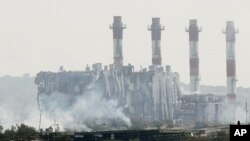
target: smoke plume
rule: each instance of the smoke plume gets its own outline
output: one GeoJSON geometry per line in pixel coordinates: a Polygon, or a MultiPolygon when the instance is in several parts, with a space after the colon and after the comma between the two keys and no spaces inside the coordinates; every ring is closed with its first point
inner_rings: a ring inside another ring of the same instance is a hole
{"type": "Polygon", "coordinates": [[[55,123],[59,125],[61,131],[65,130],[76,131],[106,130],[119,129],[128,128],[131,124],[129,119],[123,112],[122,107],[117,107],[117,100],[109,100],[102,98],[102,93],[96,91],[92,91],[87,93],[83,95],[63,94],[59,93],[53,93],[49,95],[40,95],[38,99],[40,101],[38,104],[37,97],[37,89],[34,83],[34,78],[30,77],[14,77],[6,76],[0,78],[0,93],[1,91],[0,100],[0,125],[4,125],[4,129],[10,128],[13,125],[19,124],[23,123],[35,127],[37,130],[39,126],[40,114],[42,108],[41,124],[41,128],[44,129],[54,125],[55,123]]]}

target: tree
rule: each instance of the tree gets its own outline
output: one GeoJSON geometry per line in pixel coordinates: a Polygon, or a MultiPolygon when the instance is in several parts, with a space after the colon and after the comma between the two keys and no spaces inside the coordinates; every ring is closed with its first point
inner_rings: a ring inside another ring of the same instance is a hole
{"type": "Polygon", "coordinates": [[[4,138],[4,134],[2,134],[3,128],[2,124],[1,126],[0,124],[0,140],[3,140],[4,138]]]}
{"type": "Polygon", "coordinates": [[[38,138],[38,133],[36,132],[34,127],[31,127],[24,124],[19,125],[13,126],[12,125],[10,129],[5,130],[4,134],[0,134],[0,141],[8,141],[12,140],[19,141],[28,141],[33,140],[38,138]]]}
{"type": "Polygon", "coordinates": [[[1,124],[0,126],[0,134],[1,134],[3,130],[3,126],[1,124]]]}
{"type": "Polygon", "coordinates": [[[7,140],[14,140],[16,137],[16,132],[12,129],[8,129],[6,130],[5,130],[4,134],[4,138],[7,140]]]}
{"type": "Polygon", "coordinates": [[[37,133],[34,127],[31,127],[24,124],[21,124],[21,125],[17,127],[16,136],[18,138],[22,138],[28,140],[36,139],[37,137],[37,133]]]}

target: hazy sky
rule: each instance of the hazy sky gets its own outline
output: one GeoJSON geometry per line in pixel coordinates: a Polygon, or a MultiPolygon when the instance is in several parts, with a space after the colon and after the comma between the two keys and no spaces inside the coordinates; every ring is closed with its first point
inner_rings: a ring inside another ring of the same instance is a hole
{"type": "Polygon", "coordinates": [[[226,85],[226,54],[225,35],[222,34],[222,29],[225,28],[227,20],[233,20],[238,28],[240,32],[237,36],[236,47],[236,58],[237,66],[238,86],[250,87],[250,4],[250,0],[0,0],[0,76],[8,74],[18,76],[28,72],[34,75],[41,70],[52,71],[57,71],[60,65],[63,65],[66,70],[81,70],[88,64],[92,64],[98,62],[105,64],[109,64],[113,62],[112,41],[112,33],[108,26],[113,22],[113,16],[121,14],[123,22],[128,26],[124,33],[124,64],[130,63],[139,68],[140,65],[147,67],[151,64],[151,42],[150,33],[146,27],[151,24],[151,17],[160,17],[162,25],[165,25],[166,29],[162,34],[162,49],[163,65],[172,65],[172,70],[180,73],[181,81],[185,82],[189,82],[189,56],[188,35],[184,29],[188,26],[190,17],[198,19],[198,23],[202,28],[199,44],[201,84],[220,85],[226,85]]]}

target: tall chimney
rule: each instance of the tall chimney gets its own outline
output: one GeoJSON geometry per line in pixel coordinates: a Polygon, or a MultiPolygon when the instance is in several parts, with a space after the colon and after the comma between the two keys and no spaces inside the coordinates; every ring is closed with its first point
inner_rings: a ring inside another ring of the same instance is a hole
{"type": "Polygon", "coordinates": [[[161,30],[162,30],[166,29],[160,25],[160,18],[152,18],[152,22],[151,27],[150,27],[147,29],[151,31],[152,47],[152,65],[162,65],[161,50],[161,30]]]}
{"type": "Polygon", "coordinates": [[[236,80],[237,82],[236,76],[236,72],[235,55],[235,34],[239,32],[235,30],[234,23],[233,21],[227,21],[226,24],[226,30],[222,32],[226,34],[226,54],[227,66],[226,64],[227,70],[227,97],[229,101],[235,101],[236,99],[236,80]]]}
{"type": "Polygon", "coordinates": [[[193,93],[198,92],[200,91],[200,87],[199,80],[200,82],[199,71],[199,52],[198,48],[199,32],[202,30],[198,29],[197,22],[197,20],[195,19],[191,19],[189,22],[189,28],[185,31],[189,33],[189,55],[190,61],[189,59],[190,71],[190,91],[193,93]]]}
{"type": "Polygon", "coordinates": [[[114,16],[114,21],[112,25],[110,25],[110,29],[114,30],[113,31],[113,56],[115,68],[119,68],[123,66],[123,56],[122,45],[123,33],[123,29],[127,28],[125,27],[127,26],[124,26],[121,20],[122,17],[120,16],[114,16]]]}

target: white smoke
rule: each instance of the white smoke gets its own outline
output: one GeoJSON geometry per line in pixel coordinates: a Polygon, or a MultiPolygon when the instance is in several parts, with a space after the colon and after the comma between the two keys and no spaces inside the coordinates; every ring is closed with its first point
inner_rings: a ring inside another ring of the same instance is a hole
{"type": "Polygon", "coordinates": [[[36,88],[34,84],[33,78],[29,77],[17,77],[3,76],[5,77],[0,77],[0,125],[4,126],[4,129],[10,128],[13,125],[23,123],[31,125],[35,127],[38,127],[38,120],[37,120],[39,116],[37,108],[36,93],[36,88]]]}
{"type": "MultiPolygon", "coordinates": [[[[45,129],[52,125],[56,122],[59,126],[61,131],[65,130],[86,131],[102,129],[110,130],[115,129],[128,128],[131,124],[129,119],[123,112],[122,107],[117,107],[117,100],[111,100],[103,99],[100,92],[94,91],[96,92],[89,92],[88,94],[80,95],[69,94],[53,93],[44,97],[40,97],[40,101],[45,101],[48,105],[43,107],[41,122],[41,128],[45,129]]],[[[34,127],[38,130],[39,124],[40,112],[38,107],[36,86],[34,84],[34,78],[12,77],[0,77],[0,125],[4,125],[4,129],[7,129],[14,125],[23,123],[34,127]]],[[[41,102],[40,105],[41,108],[41,102]]]]}
{"type": "Polygon", "coordinates": [[[219,117],[219,122],[222,124],[237,124],[238,121],[243,124],[248,124],[249,122],[249,113],[246,112],[246,107],[245,103],[247,99],[248,101],[250,98],[246,99],[243,100],[240,95],[238,95],[236,103],[232,103],[228,102],[229,101],[220,104],[219,117]]]}
{"type": "Polygon", "coordinates": [[[246,123],[246,110],[242,107],[238,106],[237,108],[236,106],[235,115],[235,124],[238,122],[236,121],[240,121],[242,123],[246,123]]]}
{"type": "Polygon", "coordinates": [[[116,100],[110,100],[104,99],[100,93],[91,92],[87,94],[75,96],[74,98],[70,97],[70,99],[67,94],[55,93],[51,94],[50,96],[46,96],[46,101],[49,106],[47,110],[44,108],[49,114],[46,115],[46,118],[54,118],[59,125],[64,129],[76,131],[80,131],[85,130],[83,131],[98,130],[108,130],[126,128],[131,125],[130,119],[124,115],[122,107],[117,107],[118,104],[116,100]],[[70,102],[74,103],[71,106],[70,102]]]}

